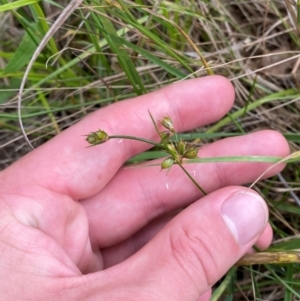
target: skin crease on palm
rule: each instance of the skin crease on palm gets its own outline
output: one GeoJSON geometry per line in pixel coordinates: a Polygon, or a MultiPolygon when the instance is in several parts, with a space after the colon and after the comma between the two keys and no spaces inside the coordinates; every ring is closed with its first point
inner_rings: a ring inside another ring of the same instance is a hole
{"type": "MultiPolygon", "coordinates": [[[[140,97],[114,104],[94,112],[47,143],[26,155],[1,173],[0,204],[0,281],[1,300],[76,300],[209,300],[211,287],[240,258],[255,244],[262,249],[267,248],[272,238],[272,231],[267,222],[267,208],[256,193],[238,185],[252,182],[271,165],[262,163],[215,163],[190,165],[186,168],[194,173],[195,178],[209,194],[204,197],[184,174],[175,165],[168,174],[159,167],[135,168],[122,168],[123,162],[148,148],[148,144],[126,140],[112,140],[94,147],[89,147],[83,136],[100,128],[111,134],[133,135],[159,141],[148,113],[149,109],[156,120],[168,115],[172,118],[177,132],[188,131],[217,121],[229,111],[234,101],[234,90],[228,80],[219,76],[210,76],[169,85],[162,89],[140,97]],[[230,230],[223,213],[231,210],[227,200],[235,199],[236,195],[262,205],[255,207],[251,201],[245,203],[250,217],[249,228],[243,228],[246,240],[230,230]],[[254,235],[247,234],[256,223],[261,224],[254,235]]],[[[268,129],[243,136],[224,139],[204,146],[199,152],[200,157],[239,155],[287,156],[289,152],[288,144],[281,134],[268,129]]],[[[279,172],[284,166],[274,167],[266,176],[271,176],[279,172]]]]}

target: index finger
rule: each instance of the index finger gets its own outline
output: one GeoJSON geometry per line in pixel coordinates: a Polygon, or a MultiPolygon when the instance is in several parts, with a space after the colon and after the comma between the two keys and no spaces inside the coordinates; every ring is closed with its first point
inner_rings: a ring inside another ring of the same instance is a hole
{"type": "Polygon", "coordinates": [[[5,171],[7,177],[13,169],[15,175],[18,170],[18,178],[12,175],[16,186],[25,185],[29,181],[60,193],[68,195],[76,199],[86,198],[100,191],[127,159],[149,148],[147,144],[137,141],[123,141],[111,140],[102,145],[87,148],[88,145],[83,136],[99,129],[105,130],[109,135],[119,134],[136,136],[158,141],[159,139],[151,120],[148,111],[157,119],[161,119],[168,114],[172,118],[177,132],[185,131],[214,122],[227,113],[233,103],[234,95],[233,88],[229,81],[220,76],[210,76],[197,79],[193,79],[170,85],[157,91],[129,100],[116,103],[92,113],[48,142],[24,157],[12,167],[5,171]]]}

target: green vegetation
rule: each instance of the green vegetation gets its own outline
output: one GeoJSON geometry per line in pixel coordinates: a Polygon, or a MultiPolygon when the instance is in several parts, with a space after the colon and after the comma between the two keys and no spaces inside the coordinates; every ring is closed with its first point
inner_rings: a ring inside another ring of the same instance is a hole
{"type": "MultiPolygon", "coordinates": [[[[289,140],[292,151],[298,151],[300,139],[299,105],[300,93],[300,74],[299,67],[300,57],[299,18],[295,3],[289,1],[201,0],[163,1],[85,0],[49,42],[31,68],[22,98],[22,121],[29,139],[36,148],[89,113],[100,107],[157,89],[168,84],[188,78],[198,77],[212,73],[224,75],[232,81],[236,91],[236,102],[230,114],[215,124],[177,136],[200,145],[225,137],[238,135],[264,128],[270,128],[280,131],[289,140]]],[[[22,136],[18,121],[17,94],[27,65],[38,45],[55,20],[69,1],[0,0],[0,139],[1,170],[30,150],[22,136]]],[[[300,263],[282,263],[279,258],[276,263],[269,261],[261,265],[235,267],[216,285],[212,300],[298,300],[300,296],[300,263]]],[[[270,222],[274,231],[274,242],[268,254],[277,252],[300,253],[300,208],[295,194],[299,194],[300,172],[299,165],[291,162],[280,176],[259,182],[255,187],[268,200],[270,208],[270,222]]],[[[163,157],[160,151],[148,151],[132,159],[131,163],[163,157]]]]}

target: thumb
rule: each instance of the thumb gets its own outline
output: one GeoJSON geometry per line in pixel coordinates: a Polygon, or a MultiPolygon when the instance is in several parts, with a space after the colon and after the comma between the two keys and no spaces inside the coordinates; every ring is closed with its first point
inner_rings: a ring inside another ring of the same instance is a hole
{"type": "MultiPolygon", "coordinates": [[[[122,263],[101,272],[106,280],[98,282],[98,291],[101,296],[101,287],[108,297],[116,296],[116,300],[155,300],[174,301],[178,300],[193,301],[208,299],[211,286],[221,278],[231,266],[235,264],[255,243],[267,225],[268,217],[268,212],[266,204],[258,194],[248,188],[238,187],[227,187],[207,195],[184,210],[166,225],[147,245],[134,255],[122,263]]],[[[115,298],[107,298],[111,301],[115,298]]]]}
{"type": "Polygon", "coordinates": [[[162,296],[162,300],[196,300],[223,276],[229,268],[237,262],[255,243],[267,225],[268,217],[268,209],[263,199],[256,193],[250,189],[239,187],[227,187],[210,194],[190,206],[170,222],[152,242],[144,252],[149,252],[156,261],[150,264],[152,272],[156,264],[157,283],[164,283],[166,296],[162,296]]]}

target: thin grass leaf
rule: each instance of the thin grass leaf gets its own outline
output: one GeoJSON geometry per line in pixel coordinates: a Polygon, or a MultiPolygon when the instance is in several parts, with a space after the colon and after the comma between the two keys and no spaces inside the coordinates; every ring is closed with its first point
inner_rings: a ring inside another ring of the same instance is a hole
{"type": "Polygon", "coordinates": [[[283,158],[282,157],[262,156],[226,156],[222,157],[218,157],[198,158],[194,159],[184,160],[184,164],[204,163],[219,162],[231,162],[229,163],[236,162],[253,162],[272,163],[276,163],[280,162],[283,158]]]}
{"type": "Polygon", "coordinates": [[[248,105],[253,101],[252,99],[254,90],[255,90],[257,82],[257,75],[256,75],[251,85],[251,86],[248,97],[247,98],[244,109],[244,114],[243,112],[242,116],[243,118],[246,114],[248,110],[248,105]]]}
{"type": "MultiPolygon", "coordinates": [[[[279,162],[282,158],[283,157],[253,156],[229,156],[225,157],[209,157],[205,158],[187,159],[183,160],[183,164],[207,163],[220,163],[225,162],[223,163],[246,162],[250,162],[271,163],[275,163],[279,162]]],[[[151,159],[155,159],[165,157],[165,153],[163,152],[153,152],[153,156],[151,155],[152,151],[150,152],[139,155],[145,158],[151,159]]],[[[151,167],[160,166],[160,163],[150,163],[146,165],[143,165],[143,167],[151,167]]],[[[136,156],[131,159],[127,162],[131,162],[137,160],[138,160],[139,156],[136,156]]],[[[175,163],[173,164],[177,164],[179,163],[175,163]]]]}
{"type": "Polygon", "coordinates": [[[255,276],[255,271],[254,271],[252,266],[250,266],[250,271],[252,282],[252,289],[255,300],[259,300],[263,299],[261,297],[259,288],[258,283],[255,276]]]}
{"type": "MultiPolygon", "coordinates": [[[[206,133],[177,133],[177,135],[178,139],[182,139],[186,141],[193,141],[197,139],[203,140],[204,139],[211,139],[222,138],[233,137],[237,137],[242,135],[242,133],[236,133],[230,132],[232,133],[224,132],[219,132],[213,133],[215,132],[210,133],[204,132],[206,133]]],[[[300,134],[296,133],[282,133],[283,136],[289,141],[300,142],[300,134]]],[[[176,137],[171,137],[171,141],[175,141],[176,137]]]]}
{"type": "Polygon", "coordinates": [[[171,66],[160,59],[156,56],[151,54],[150,52],[145,50],[141,48],[136,46],[128,41],[122,38],[119,38],[122,40],[123,44],[137,53],[141,54],[142,56],[146,58],[153,63],[160,67],[164,70],[180,79],[184,78],[187,75],[181,71],[177,68],[171,66]]]}
{"type": "Polygon", "coordinates": [[[6,86],[2,84],[0,84],[0,104],[2,104],[9,100],[13,95],[15,95],[18,90],[21,80],[17,78],[12,78],[9,82],[9,86],[6,86]]]}
{"type": "MultiPolygon", "coordinates": [[[[275,163],[282,159],[282,157],[257,156],[231,156],[227,157],[215,157],[201,158],[186,160],[185,159],[184,164],[204,163],[221,162],[252,162],[271,163],[275,163]]],[[[135,156],[128,161],[128,162],[135,161],[133,162],[140,161],[153,159],[157,159],[165,157],[165,153],[164,152],[156,151],[148,151],[141,154],[135,156]]],[[[179,134],[178,137],[180,139],[182,138],[179,134]]]]}
{"type": "Polygon", "coordinates": [[[4,11],[14,10],[22,7],[27,6],[34,3],[40,2],[42,0],[16,0],[18,1],[13,1],[13,2],[1,5],[0,6],[0,12],[6,12],[4,11]]]}
{"type": "Polygon", "coordinates": [[[135,156],[126,162],[128,164],[137,163],[149,160],[158,159],[160,159],[166,157],[166,153],[161,151],[147,151],[149,152],[144,152],[136,156],[135,156]]]}
{"type": "MultiPolygon", "coordinates": [[[[12,14],[16,19],[19,24],[20,22],[20,26],[22,26],[27,34],[30,36],[33,41],[35,41],[35,42],[38,47],[39,42],[42,37],[42,34],[40,34],[40,31],[37,26],[39,25],[35,22],[31,22],[25,17],[18,11],[12,10],[11,12],[12,14]]],[[[4,2],[7,4],[9,4],[7,0],[2,0],[2,2],[4,2]]]]}
{"type": "MultiPolygon", "coordinates": [[[[293,279],[294,271],[294,265],[292,264],[288,264],[286,270],[286,282],[288,283],[292,283],[293,279]]],[[[284,299],[284,301],[292,301],[293,297],[292,292],[289,290],[285,290],[284,299]]],[[[292,288],[292,285],[291,286],[292,288]]]]}
{"type": "Polygon", "coordinates": [[[102,13],[102,15],[98,15],[99,20],[102,24],[104,30],[102,32],[106,39],[114,54],[116,54],[116,57],[122,69],[126,74],[136,93],[139,95],[146,93],[146,91],[139,75],[137,72],[135,67],[132,61],[127,52],[124,50],[122,41],[119,37],[113,25],[109,19],[103,15],[105,11],[99,8],[102,13]]]}
{"type": "MultiPolygon", "coordinates": [[[[246,112],[248,112],[264,104],[269,102],[276,101],[284,100],[298,97],[299,96],[298,91],[297,91],[293,89],[288,89],[290,90],[284,90],[277,93],[274,93],[266,96],[248,105],[246,112]]],[[[208,133],[212,133],[217,131],[222,127],[226,125],[230,122],[232,118],[236,119],[244,115],[245,113],[245,108],[242,108],[237,111],[231,114],[231,118],[230,117],[226,117],[209,128],[206,132],[208,133]]]]}
{"type": "Polygon", "coordinates": [[[285,241],[272,245],[267,249],[269,252],[286,251],[299,249],[300,251],[300,237],[296,237],[289,239],[285,241]]]}
{"type": "Polygon", "coordinates": [[[295,297],[300,298],[300,294],[298,290],[298,292],[293,289],[288,283],[275,273],[273,269],[268,265],[266,265],[266,267],[276,279],[279,283],[280,283],[295,296],[295,297]]]}
{"type": "Polygon", "coordinates": [[[300,133],[283,133],[284,137],[289,141],[298,142],[300,142],[300,133]]]}
{"type": "Polygon", "coordinates": [[[253,182],[249,188],[252,188],[264,175],[272,169],[280,164],[284,163],[290,160],[291,159],[298,159],[300,156],[300,151],[297,151],[283,158],[277,162],[273,165],[268,168],[253,182]]]}
{"type": "MultiPolygon", "coordinates": [[[[42,29],[43,33],[42,34],[43,37],[49,30],[49,27],[44,14],[43,11],[38,3],[36,3],[31,6],[31,10],[37,17],[38,22],[39,20],[39,24],[42,29]]],[[[58,52],[59,51],[53,38],[54,37],[50,38],[49,42],[48,42],[52,53],[54,54],[58,52]]],[[[63,60],[62,63],[65,63],[63,60]]]]}
{"type": "MultiPolygon", "coordinates": [[[[54,70],[47,76],[43,77],[43,78],[38,80],[35,84],[31,86],[31,90],[33,90],[39,87],[48,82],[51,82],[52,79],[57,77],[67,70],[71,68],[82,60],[86,59],[92,55],[93,55],[96,50],[94,46],[91,46],[81,54],[76,57],[68,62],[67,63],[56,70],[54,70]]],[[[121,36],[127,33],[129,29],[128,28],[124,28],[117,31],[117,36],[121,36]]],[[[99,42],[100,49],[101,48],[107,45],[107,40],[102,38],[99,42]]],[[[146,22],[147,18],[148,17],[143,17],[138,20],[138,22],[142,23],[146,22]]],[[[23,91],[23,96],[27,95],[27,91],[23,91]]]]}
{"type": "MultiPolygon", "coordinates": [[[[13,73],[18,71],[22,69],[30,60],[37,46],[36,41],[32,40],[31,36],[27,33],[25,33],[21,42],[15,53],[6,66],[3,71],[6,75],[9,73],[13,73]]],[[[37,23],[35,26],[36,30],[38,26],[38,24],[37,23]]]]}
{"type": "Polygon", "coordinates": [[[64,7],[55,1],[49,0],[43,0],[46,2],[52,5],[61,9],[65,8],[64,7]]]}
{"type": "MultiPolygon", "coordinates": [[[[162,51],[174,58],[176,60],[189,71],[193,73],[193,71],[190,67],[186,61],[186,59],[176,53],[173,49],[158,37],[150,31],[144,27],[138,22],[126,19],[126,20],[129,24],[135,28],[142,34],[149,38],[154,43],[153,46],[160,47],[162,51]]],[[[123,19],[124,19],[123,13],[118,16],[123,19]]]]}
{"type": "MultiPolygon", "coordinates": [[[[42,106],[33,106],[27,107],[27,112],[31,111],[32,110],[34,112],[30,113],[24,113],[22,116],[23,119],[29,119],[33,117],[40,117],[44,116],[49,113],[54,113],[66,111],[69,111],[73,109],[80,109],[94,105],[100,104],[111,103],[114,99],[114,97],[108,97],[103,99],[90,102],[86,102],[77,104],[70,104],[66,106],[63,106],[59,107],[59,105],[55,104],[53,105],[54,107],[48,109],[47,112],[44,111],[42,106]]],[[[17,114],[9,113],[3,114],[5,113],[0,113],[0,117],[6,119],[17,120],[18,118],[17,114]]],[[[14,93],[18,91],[18,89],[15,89],[14,93]]],[[[120,97],[119,99],[121,100],[124,98],[120,97]]],[[[19,80],[18,84],[21,81],[19,80]]],[[[0,96],[2,96],[1,92],[0,96]]]]}
{"type": "Polygon", "coordinates": [[[38,96],[40,100],[44,107],[44,111],[48,112],[48,115],[55,130],[58,135],[61,131],[55,117],[53,113],[49,112],[50,110],[50,106],[44,94],[45,93],[40,92],[39,94],[38,92],[38,96]]]}
{"type": "Polygon", "coordinates": [[[222,281],[220,285],[218,285],[217,289],[215,289],[210,299],[210,301],[215,301],[219,300],[224,292],[230,284],[232,280],[233,277],[235,277],[236,269],[236,267],[232,267],[227,273],[225,277],[222,281]]]}
{"type": "Polygon", "coordinates": [[[283,212],[288,213],[295,215],[300,216],[300,208],[295,206],[290,206],[284,203],[283,204],[279,203],[278,204],[277,202],[276,207],[278,210],[282,210],[283,212]]]}

